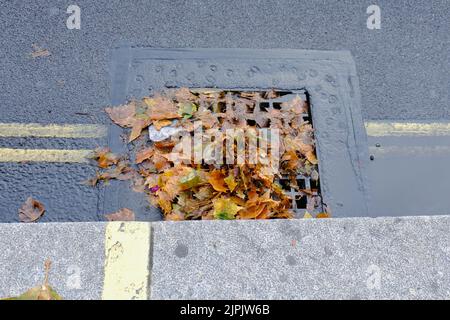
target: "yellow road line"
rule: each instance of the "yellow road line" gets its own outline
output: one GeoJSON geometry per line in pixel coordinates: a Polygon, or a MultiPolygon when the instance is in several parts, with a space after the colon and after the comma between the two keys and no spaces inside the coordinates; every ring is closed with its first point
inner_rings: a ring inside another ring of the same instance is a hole
{"type": "Polygon", "coordinates": [[[443,156],[450,156],[450,146],[393,146],[375,147],[371,146],[369,149],[370,153],[374,154],[375,156],[384,157],[388,156],[389,157],[395,156],[408,157],[412,157],[443,156]]]}
{"type": "Polygon", "coordinates": [[[59,125],[55,124],[47,124],[47,125],[35,123],[0,123],[0,137],[37,137],[50,138],[54,137],[63,138],[101,138],[107,136],[107,127],[103,125],[85,124],[63,124],[59,125]]]}
{"type": "Polygon", "coordinates": [[[111,222],[107,224],[105,238],[105,257],[104,284],[102,296],[103,300],[128,300],[133,299],[144,300],[148,298],[149,258],[151,228],[149,223],[143,222],[111,222]]]}
{"type": "Polygon", "coordinates": [[[420,123],[422,122],[396,122],[374,121],[366,122],[365,125],[368,136],[379,136],[377,137],[386,136],[450,136],[450,123],[448,122],[420,123]]]}
{"type": "Polygon", "coordinates": [[[45,162],[68,163],[86,163],[90,160],[86,159],[93,150],[72,150],[50,149],[20,149],[4,148],[0,148],[0,162],[45,162]]]}

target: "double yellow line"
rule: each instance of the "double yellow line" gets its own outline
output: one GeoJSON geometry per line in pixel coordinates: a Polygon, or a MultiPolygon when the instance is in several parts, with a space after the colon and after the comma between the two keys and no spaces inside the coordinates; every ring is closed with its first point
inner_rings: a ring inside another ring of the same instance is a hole
{"type": "MultiPolygon", "coordinates": [[[[149,290],[149,268],[151,240],[151,227],[149,223],[143,222],[109,222],[106,227],[105,244],[104,284],[102,294],[102,299],[147,299],[149,290]]],[[[107,127],[102,125],[68,124],[59,125],[55,124],[46,125],[34,123],[0,123],[0,138],[21,137],[48,138],[62,138],[75,139],[90,138],[99,139],[107,136],[107,127]]],[[[26,149],[0,148],[0,162],[46,162],[79,163],[88,162],[87,157],[92,150],[42,149],[26,149]]]]}
{"type": "MultiPolygon", "coordinates": [[[[97,139],[106,137],[107,133],[107,127],[103,125],[87,124],[63,124],[59,125],[55,124],[21,123],[0,123],[0,138],[17,137],[56,138],[66,138],[70,139],[91,138],[97,139]]],[[[408,136],[412,137],[425,136],[450,136],[450,123],[440,122],[429,123],[413,122],[399,122],[371,121],[365,123],[366,131],[368,135],[373,137],[394,136],[408,136]]],[[[74,163],[85,163],[88,161],[86,157],[92,151],[87,149],[76,150],[54,149],[28,149],[0,148],[0,162],[39,162],[74,163]]]]}
{"type": "Polygon", "coordinates": [[[378,137],[389,136],[410,136],[414,137],[437,136],[450,136],[450,122],[397,122],[374,121],[366,122],[365,125],[368,136],[378,137]]]}
{"type": "MultiPolygon", "coordinates": [[[[67,138],[71,139],[90,138],[98,139],[106,137],[107,133],[107,127],[102,125],[78,124],[61,124],[63,125],[51,124],[46,125],[35,123],[0,123],[0,138],[17,137],[54,138],[67,138]]],[[[77,150],[55,149],[28,149],[0,148],[0,162],[39,162],[74,163],[87,163],[87,157],[92,150],[81,149],[77,150]]]]}

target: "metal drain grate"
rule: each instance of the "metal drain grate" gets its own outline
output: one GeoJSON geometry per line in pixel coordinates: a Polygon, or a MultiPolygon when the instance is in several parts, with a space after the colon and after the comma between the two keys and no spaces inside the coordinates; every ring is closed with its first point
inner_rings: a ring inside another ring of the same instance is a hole
{"type": "Polygon", "coordinates": [[[313,180],[309,177],[303,175],[299,175],[296,177],[297,183],[300,187],[298,190],[290,186],[289,182],[289,178],[283,177],[278,180],[283,189],[290,196],[291,200],[291,208],[294,212],[297,219],[303,217],[306,212],[313,213],[318,213],[323,212],[323,206],[322,199],[320,191],[319,180],[313,180]]]}
{"type": "MultiPolygon", "coordinates": [[[[369,212],[367,169],[370,164],[367,149],[367,141],[361,113],[360,93],[355,63],[349,52],[339,51],[316,51],[289,49],[250,49],[152,48],[137,46],[130,47],[125,45],[112,49],[111,74],[112,72],[111,104],[119,106],[131,98],[141,98],[149,94],[172,88],[217,88],[229,91],[246,91],[261,92],[274,87],[283,92],[305,95],[312,108],[315,141],[320,171],[320,186],[316,188],[327,209],[331,209],[335,218],[376,215],[369,212]]],[[[123,207],[131,208],[141,217],[152,220],[161,220],[157,208],[147,206],[145,198],[129,189],[128,183],[116,182],[104,191],[104,200],[100,202],[103,210],[112,212],[123,207]]],[[[120,139],[122,130],[112,124],[108,132],[108,143],[114,153],[126,153],[127,149],[120,139]]],[[[301,208],[305,206],[304,199],[295,204],[301,208]]],[[[262,104],[255,109],[265,109],[267,105],[262,104]]],[[[315,188],[313,181],[311,188],[315,188]]],[[[283,94],[280,99],[286,98],[283,94]]]]}
{"type": "MultiPolygon", "coordinates": [[[[217,106],[208,105],[208,109],[212,111],[226,113],[228,108],[232,106],[234,112],[240,115],[241,119],[245,120],[250,125],[257,126],[262,129],[266,128],[269,129],[271,122],[269,115],[267,117],[261,116],[261,113],[267,113],[271,108],[281,110],[281,103],[290,101],[298,95],[302,100],[307,102],[309,112],[302,114],[303,121],[310,123],[314,127],[311,111],[311,106],[308,92],[304,90],[286,91],[288,90],[275,90],[278,96],[275,98],[266,98],[269,91],[265,90],[235,89],[191,89],[190,90],[199,92],[204,91],[215,92],[229,97],[228,103],[221,103],[217,106]],[[240,97],[259,93],[260,97],[254,106],[247,107],[247,110],[236,110],[233,101],[233,97],[240,97]],[[256,116],[258,112],[260,116],[256,116]]],[[[291,208],[294,213],[295,218],[302,218],[307,211],[313,215],[324,211],[320,187],[320,177],[316,180],[308,176],[299,174],[295,178],[297,187],[291,186],[291,178],[285,175],[281,171],[281,177],[277,181],[285,192],[291,199],[291,208]]]]}

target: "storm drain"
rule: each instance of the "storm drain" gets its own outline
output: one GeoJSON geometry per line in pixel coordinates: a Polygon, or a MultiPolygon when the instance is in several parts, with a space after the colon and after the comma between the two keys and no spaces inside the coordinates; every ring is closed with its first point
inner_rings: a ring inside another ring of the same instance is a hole
{"type": "MultiPolygon", "coordinates": [[[[320,190],[320,178],[314,179],[308,176],[302,175],[298,175],[295,177],[298,188],[295,188],[290,185],[290,178],[282,173],[281,171],[282,177],[277,180],[287,195],[289,195],[291,199],[291,209],[293,210],[295,217],[303,217],[307,211],[310,213],[316,213],[323,212],[323,205],[320,190]]],[[[307,92],[305,90],[289,91],[282,91],[276,90],[280,97],[273,99],[264,99],[257,103],[255,109],[249,116],[250,119],[255,117],[255,112],[263,113],[267,113],[268,108],[272,108],[280,110],[282,103],[292,100],[297,95],[301,97],[303,101],[308,102],[308,112],[303,114],[302,115],[304,121],[310,123],[314,128],[311,112],[311,107],[307,92]]],[[[270,118],[267,116],[267,121],[263,124],[263,128],[270,127],[270,118]]]]}
{"type": "MultiPolygon", "coordinates": [[[[169,88],[212,88],[232,93],[238,91],[261,92],[273,88],[278,88],[279,96],[274,99],[260,100],[253,110],[246,110],[245,117],[248,124],[252,125],[259,121],[261,127],[270,127],[270,117],[264,118],[261,114],[272,108],[277,109],[285,101],[297,94],[307,101],[310,108],[309,112],[304,114],[304,119],[313,125],[319,169],[320,181],[301,174],[296,177],[298,188],[291,188],[287,177],[281,177],[279,183],[292,200],[291,207],[300,217],[307,209],[310,213],[324,211],[323,206],[332,211],[332,217],[368,216],[367,185],[367,168],[369,161],[366,136],[360,109],[360,96],[355,64],[349,52],[318,51],[283,49],[258,50],[248,49],[163,49],[121,46],[112,51],[112,105],[120,105],[133,98],[138,99],[169,88]]],[[[135,210],[139,219],[160,220],[159,211],[148,206],[145,199],[131,191],[126,183],[117,183],[107,189],[104,196],[103,211],[110,212],[125,207],[135,210]]],[[[127,151],[120,138],[122,133],[120,128],[112,126],[109,132],[109,144],[114,152],[123,153],[127,151]]]]}
{"type": "MultiPolygon", "coordinates": [[[[252,96],[256,94],[261,97],[257,100],[252,108],[248,107],[242,115],[249,126],[256,126],[261,129],[269,129],[271,126],[271,120],[267,110],[273,109],[282,110],[282,103],[291,101],[297,96],[307,103],[307,112],[301,114],[304,121],[314,126],[310,101],[308,92],[305,90],[283,90],[273,89],[269,90],[235,89],[196,88],[190,90],[194,92],[213,91],[220,95],[220,94],[232,96],[243,96],[247,95],[252,96]],[[270,91],[276,92],[277,98],[267,98],[270,91]]],[[[296,187],[292,187],[291,179],[286,172],[280,171],[280,177],[276,179],[284,191],[291,199],[291,208],[296,218],[304,217],[305,213],[317,214],[324,211],[320,187],[320,177],[313,178],[309,176],[300,174],[295,177],[296,187]]],[[[211,111],[225,113],[228,106],[224,103],[219,103],[218,107],[210,106],[211,111]]]]}

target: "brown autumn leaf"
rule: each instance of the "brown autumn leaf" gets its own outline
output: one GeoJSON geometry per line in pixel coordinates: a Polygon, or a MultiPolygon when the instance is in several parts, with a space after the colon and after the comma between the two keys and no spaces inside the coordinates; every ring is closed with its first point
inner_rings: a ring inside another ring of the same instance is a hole
{"type": "Polygon", "coordinates": [[[133,211],[129,209],[125,208],[123,208],[118,211],[114,213],[106,214],[104,215],[107,220],[110,221],[135,221],[135,215],[133,211]]]}
{"type": "Polygon", "coordinates": [[[164,191],[160,190],[158,191],[157,192],[157,196],[158,196],[156,201],[157,203],[165,214],[170,214],[172,211],[172,198],[164,191]]]}
{"type": "Polygon", "coordinates": [[[129,180],[133,179],[136,172],[134,168],[130,167],[128,162],[119,162],[117,166],[115,168],[108,170],[110,173],[110,180],[111,178],[123,181],[125,180],[129,180]]]}
{"type": "Polygon", "coordinates": [[[325,212],[321,212],[320,214],[319,212],[316,216],[316,218],[329,218],[331,217],[329,213],[325,212]]]}
{"type": "Polygon", "coordinates": [[[278,94],[277,93],[274,89],[272,89],[268,91],[264,94],[264,98],[267,99],[273,99],[277,98],[278,94]]]}
{"type": "Polygon", "coordinates": [[[240,219],[254,219],[262,212],[260,211],[264,208],[260,208],[260,206],[253,205],[248,207],[247,207],[239,212],[239,215],[240,219]]]}
{"type": "Polygon", "coordinates": [[[202,124],[206,129],[210,129],[219,124],[218,118],[216,114],[212,113],[210,110],[206,109],[207,110],[202,110],[198,112],[197,117],[202,123],[202,124]]]}
{"type": "Polygon", "coordinates": [[[150,120],[136,119],[132,125],[132,129],[130,134],[128,142],[131,142],[138,138],[141,134],[143,129],[149,126],[150,122],[150,120]]]}
{"type": "Polygon", "coordinates": [[[116,107],[111,107],[105,108],[105,110],[113,122],[122,127],[132,127],[135,121],[136,108],[136,104],[133,100],[130,103],[116,107]]]}
{"type": "Polygon", "coordinates": [[[227,187],[224,180],[226,178],[220,170],[213,170],[215,171],[211,172],[208,178],[208,181],[216,191],[222,192],[226,192],[227,191],[227,187]]]}
{"type": "Polygon", "coordinates": [[[156,169],[160,171],[166,169],[170,167],[170,163],[166,156],[162,153],[158,152],[155,152],[151,159],[156,169]]]}
{"type": "Polygon", "coordinates": [[[179,110],[175,104],[170,98],[162,96],[156,96],[152,98],[147,98],[143,101],[148,107],[147,114],[151,120],[163,120],[180,118],[182,117],[179,110]]]}
{"type": "Polygon", "coordinates": [[[98,166],[105,169],[109,167],[118,163],[119,159],[118,155],[113,154],[109,148],[105,147],[103,148],[96,148],[91,158],[96,160],[98,162],[98,166]]]}
{"type": "Polygon", "coordinates": [[[175,94],[175,98],[179,101],[183,102],[184,101],[192,101],[196,99],[197,98],[188,88],[184,87],[177,90],[176,90],[175,94]]]}
{"type": "Polygon", "coordinates": [[[136,164],[139,164],[148,159],[154,154],[154,149],[152,148],[143,148],[145,149],[141,149],[136,155],[136,161],[135,159],[136,164]]]}
{"type": "Polygon", "coordinates": [[[184,215],[180,212],[175,212],[173,211],[171,212],[165,216],[165,220],[168,221],[181,221],[185,220],[184,217],[184,215]]]}
{"type": "Polygon", "coordinates": [[[319,164],[318,163],[318,160],[313,150],[309,151],[308,150],[305,154],[306,157],[308,161],[315,165],[319,164]]]}
{"type": "Polygon", "coordinates": [[[21,207],[19,210],[19,220],[22,222],[28,223],[30,222],[34,222],[41,218],[45,211],[45,208],[43,204],[36,200],[31,197],[29,197],[21,207]]]}
{"type": "Polygon", "coordinates": [[[159,131],[160,129],[164,127],[169,126],[173,123],[172,122],[171,120],[157,120],[153,122],[154,127],[159,131]]]}
{"type": "Polygon", "coordinates": [[[283,111],[291,112],[295,114],[299,114],[306,113],[308,107],[306,102],[304,101],[297,95],[295,98],[287,102],[283,102],[281,106],[283,111]]]}

